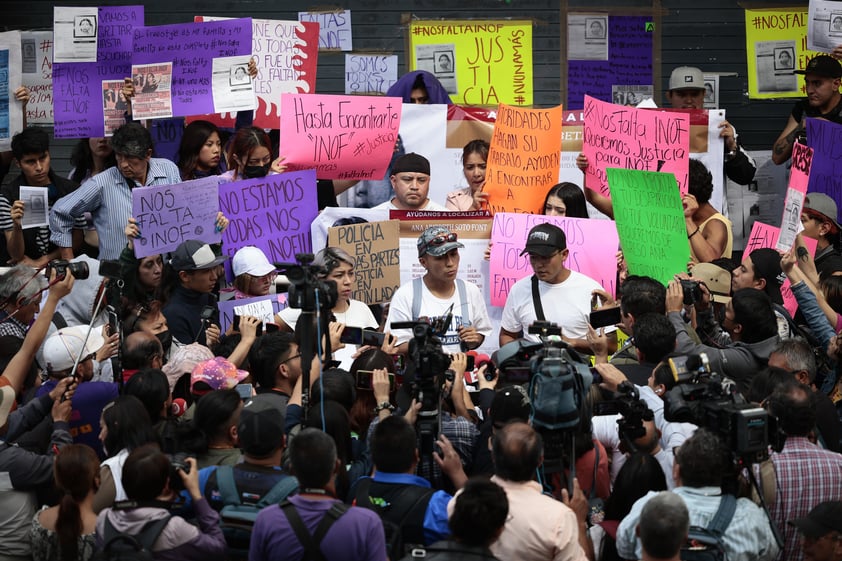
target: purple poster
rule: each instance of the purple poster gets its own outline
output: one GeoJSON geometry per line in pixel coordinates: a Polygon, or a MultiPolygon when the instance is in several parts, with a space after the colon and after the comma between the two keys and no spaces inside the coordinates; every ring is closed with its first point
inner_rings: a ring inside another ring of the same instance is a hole
{"type": "Polygon", "coordinates": [[[611,78],[609,61],[580,60],[571,60],[568,64],[568,110],[581,110],[583,106],[585,94],[609,102],[611,98],[611,78]]]}
{"type": "Polygon", "coordinates": [[[172,116],[189,116],[210,113],[214,113],[213,84],[213,59],[252,54],[252,23],[251,18],[136,28],[134,32],[132,65],[172,63],[172,77],[170,85],[170,92],[172,103],[172,116]]]}
{"type": "Polygon", "coordinates": [[[103,90],[103,81],[121,81],[131,74],[132,43],[131,38],[133,28],[144,25],[144,10],[143,6],[113,6],[98,8],[97,63],[53,63],[53,76],[55,131],[55,138],[104,137],[104,109],[120,107],[120,91],[103,90]]]}
{"type": "Polygon", "coordinates": [[[222,236],[215,228],[216,218],[219,211],[218,185],[219,179],[216,175],[177,184],[162,186],[137,187],[132,190],[132,214],[140,231],[140,236],[134,243],[134,251],[137,258],[170,252],[177,248],[183,241],[194,239],[209,243],[219,243],[222,236]]]}
{"type": "Polygon", "coordinates": [[[219,184],[219,199],[220,209],[231,222],[223,235],[223,251],[231,257],[242,246],[253,245],[263,250],[270,262],[294,262],[296,253],[310,253],[312,249],[310,227],[318,213],[315,169],[271,175],[262,178],[219,184]]]}
{"type": "MultiPolygon", "coordinates": [[[[808,118],[806,122],[808,144],[813,150],[813,157],[809,174],[808,193],[817,192],[826,194],[835,201],[842,201],[842,125],[820,119],[808,118]]],[[[839,216],[835,217],[839,221],[839,216]]]]}

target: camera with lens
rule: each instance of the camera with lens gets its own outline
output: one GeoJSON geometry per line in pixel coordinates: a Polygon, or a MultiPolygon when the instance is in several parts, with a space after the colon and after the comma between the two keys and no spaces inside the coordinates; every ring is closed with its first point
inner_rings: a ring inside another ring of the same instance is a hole
{"type": "Polygon", "coordinates": [[[189,456],[188,453],[180,452],[173,454],[166,454],[166,455],[170,462],[170,471],[169,473],[170,487],[173,491],[178,492],[182,491],[185,488],[181,477],[179,471],[189,474],[190,472],[190,464],[186,461],[189,456]]]}
{"type": "Polygon", "coordinates": [[[323,267],[312,265],[314,254],[296,254],[297,263],[275,263],[276,267],[286,276],[290,283],[288,291],[288,306],[304,311],[314,312],[319,308],[324,311],[332,310],[338,300],[338,291],[335,281],[326,281],[319,277],[327,272],[323,267]]]}
{"type": "Polygon", "coordinates": [[[49,280],[54,270],[57,278],[63,278],[69,269],[74,278],[80,280],[89,278],[90,272],[88,264],[83,261],[73,262],[65,260],[53,260],[46,265],[45,274],[49,280]]]}
{"type": "Polygon", "coordinates": [[[689,306],[694,304],[702,300],[703,296],[700,286],[700,282],[696,280],[682,279],[680,281],[683,293],[683,301],[684,305],[689,306]]]}
{"type": "Polygon", "coordinates": [[[624,380],[618,387],[616,392],[609,392],[608,399],[594,406],[594,415],[618,415],[622,416],[617,420],[618,428],[618,433],[629,451],[635,451],[639,448],[634,441],[646,435],[646,429],[643,421],[654,421],[654,413],[640,397],[637,388],[630,382],[624,380]]]}

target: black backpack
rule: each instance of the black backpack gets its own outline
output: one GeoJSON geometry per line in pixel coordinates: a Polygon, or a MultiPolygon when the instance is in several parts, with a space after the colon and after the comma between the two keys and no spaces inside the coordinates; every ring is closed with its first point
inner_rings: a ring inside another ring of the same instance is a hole
{"type": "Polygon", "coordinates": [[[680,557],[682,561],[724,561],[728,558],[723,541],[723,536],[733,517],[736,509],[737,500],[733,495],[723,494],[718,508],[713,518],[707,527],[691,526],[689,530],[687,542],[681,547],[680,557]]]}
{"type": "Polygon", "coordinates": [[[286,517],[297,537],[304,548],[304,555],[301,561],[327,561],[320,549],[320,544],[332,525],[347,512],[350,507],[342,502],[335,502],[321,520],[314,533],[311,535],[293,504],[288,499],[279,505],[281,510],[286,517]]]}
{"type": "Polygon", "coordinates": [[[93,558],[98,561],[153,561],[152,546],[172,518],[168,514],[166,517],[146,523],[138,534],[132,535],[120,532],[115,528],[106,515],[105,519],[103,539],[104,546],[93,558]]]}

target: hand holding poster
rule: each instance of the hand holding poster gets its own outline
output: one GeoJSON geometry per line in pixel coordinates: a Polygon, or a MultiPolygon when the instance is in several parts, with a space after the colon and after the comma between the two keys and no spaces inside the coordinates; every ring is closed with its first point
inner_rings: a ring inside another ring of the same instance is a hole
{"type": "Polygon", "coordinates": [[[383,177],[393,154],[401,117],[401,102],[400,98],[357,96],[283,94],[282,99],[280,154],[285,157],[285,163],[290,170],[315,169],[320,179],[379,179],[383,177]]]}
{"type": "Polygon", "coordinates": [[[260,319],[265,323],[270,323],[274,321],[274,315],[287,307],[286,301],[287,295],[285,292],[280,294],[271,294],[250,298],[236,299],[232,299],[220,301],[217,305],[220,315],[220,328],[223,333],[227,332],[232,323],[235,314],[239,316],[251,315],[260,319]]]}
{"type": "Polygon", "coordinates": [[[269,175],[263,178],[219,184],[219,201],[221,209],[230,222],[223,235],[225,253],[232,256],[242,246],[253,245],[263,250],[270,262],[294,262],[296,253],[311,253],[310,224],[318,214],[315,170],[269,175]]]}
{"type": "Polygon", "coordinates": [[[132,190],[132,214],[136,221],[142,236],[134,241],[134,251],[137,258],[173,251],[185,240],[194,239],[210,243],[218,243],[222,237],[215,227],[219,206],[217,185],[219,180],[215,175],[178,184],[162,186],[138,187],[132,190]]]}
{"type": "Polygon", "coordinates": [[[518,280],[532,274],[528,255],[521,256],[530,229],[538,224],[547,223],[555,224],[565,232],[569,256],[564,266],[597,280],[612,296],[615,292],[617,270],[615,257],[619,243],[616,226],[613,221],[549,216],[529,214],[495,213],[492,229],[489,290],[490,288],[492,306],[504,306],[510,289],[518,280]]]}
{"type": "Polygon", "coordinates": [[[342,248],[357,259],[354,269],[356,281],[353,297],[368,304],[389,302],[394,292],[400,285],[399,233],[400,223],[395,220],[334,227],[329,228],[328,246],[342,248]]]}
{"type": "Polygon", "coordinates": [[[500,104],[488,155],[488,166],[484,191],[489,192],[489,209],[493,212],[538,212],[550,187],[558,182],[562,136],[562,106],[544,110],[519,108],[500,104]]]}
{"type": "Polygon", "coordinates": [[[807,189],[813,153],[812,149],[800,143],[795,143],[793,147],[791,172],[785,200],[780,233],[776,247],[780,251],[786,251],[790,249],[795,241],[796,234],[803,229],[800,218],[807,189]]]}
{"type": "Polygon", "coordinates": [[[609,196],[606,168],[617,168],[669,173],[675,174],[681,194],[687,193],[687,178],[689,163],[689,144],[690,122],[687,113],[656,111],[614,105],[586,95],[584,111],[583,152],[589,161],[585,174],[585,186],[604,196],[609,196]]]}
{"type": "Polygon", "coordinates": [[[682,203],[672,174],[611,168],[607,168],[607,174],[611,192],[615,218],[621,246],[630,274],[650,276],[666,284],[673,279],[675,274],[685,272],[690,255],[682,203]]]}

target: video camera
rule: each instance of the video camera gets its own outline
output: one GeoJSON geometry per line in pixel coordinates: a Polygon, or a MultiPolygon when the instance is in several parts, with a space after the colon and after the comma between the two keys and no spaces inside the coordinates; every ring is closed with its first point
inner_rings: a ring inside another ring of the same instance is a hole
{"type": "Polygon", "coordinates": [[[594,406],[594,416],[607,415],[618,415],[622,417],[617,420],[618,428],[618,434],[629,452],[636,452],[640,448],[634,441],[646,435],[646,429],[643,422],[654,420],[654,414],[645,401],[641,400],[637,389],[631,382],[625,381],[618,386],[617,392],[609,392],[609,399],[594,406]]]}
{"type": "Polygon", "coordinates": [[[275,263],[276,268],[287,277],[290,283],[288,291],[288,306],[304,311],[315,312],[319,307],[323,311],[328,312],[333,309],[338,300],[338,291],[335,281],[326,281],[319,277],[327,272],[324,267],[311,265],[314,259],[314,254],[298,253],[296,257],[297,263],[275,263]]]}
{"type": "Polygon", "coordinates": [[[740,463],[758,463],[768,458],[768,447],[779,452],[783,447],[785,437],[777,426],[777,420],[763,408],[747,402],[737,390],[733,381],[711,371],[707,356],[703,353],[670,359],[670,366],[677,383],[665,396],[664,416],[668,422],[687,422],[708,428],[720,435],[740,463]]]}

